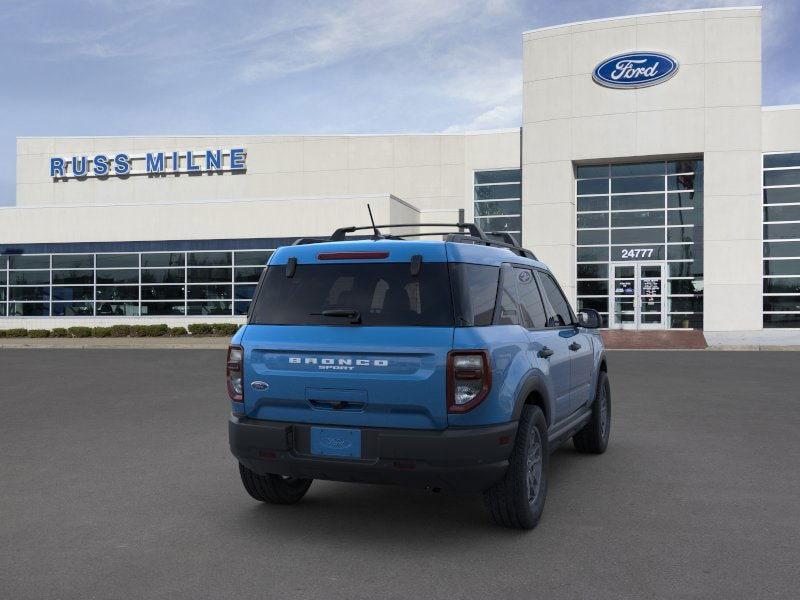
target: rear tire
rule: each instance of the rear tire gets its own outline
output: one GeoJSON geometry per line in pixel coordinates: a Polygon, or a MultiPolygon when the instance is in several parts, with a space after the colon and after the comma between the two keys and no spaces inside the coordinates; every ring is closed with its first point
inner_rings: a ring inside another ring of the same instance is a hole
{"type": "Polygon", "coordinates": [[[595,399],[592,405],[592,415],[586,425],[572,438],[575,447],[580,453],[601,454],[606,451],[610,435],[611,421],[611,396],[609,380],[606,373],[602,371],[599,374],[595,399]]]}
{"type": "Polygon", "coordinates": [[[252,498],[262,502],[276,504],[293,504],[298,502],[307,492],[313,480],[309,479],[299,479],[272,474],[260,475],[252,471],[240,463],[239,468],[240,476],[245,489],[252,498]]]}
{"type": "Polygon", "coordinates": [[[502,480],[484,492],[484,502],[493,521],[497,524],[505,527],[523,529],[531,529],[536,526],[543,512],[547,492],[549,456],[546,419],[538,406],[526,405],[524,409],[519,424],[507,472],[502,480]]]}

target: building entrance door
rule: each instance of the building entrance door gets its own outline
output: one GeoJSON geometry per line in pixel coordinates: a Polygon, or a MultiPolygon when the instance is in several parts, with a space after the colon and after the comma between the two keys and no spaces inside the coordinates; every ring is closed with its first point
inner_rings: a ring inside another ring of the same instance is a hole
{"type": "Polygon", "coordinates": [[[665,301],[663,296],[666,268],[666,262],[620,262],[611,264],[611,307],[609,328],[642,330],[651,329],[666,329],[665,301]]]}

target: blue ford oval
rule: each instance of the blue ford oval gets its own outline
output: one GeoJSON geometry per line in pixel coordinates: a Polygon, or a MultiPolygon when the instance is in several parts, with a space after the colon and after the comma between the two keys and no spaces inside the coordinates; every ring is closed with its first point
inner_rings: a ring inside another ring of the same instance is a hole
{"type": "Polygon", "coordinates": [[[593,72],[593,78],[598,84],[612,88],[640,88],[658,84],[672,77],[678,71],[678,62],[673,58],[663,53],[647,52],[633,52],[614,56],[599,64],[593,72]]]}

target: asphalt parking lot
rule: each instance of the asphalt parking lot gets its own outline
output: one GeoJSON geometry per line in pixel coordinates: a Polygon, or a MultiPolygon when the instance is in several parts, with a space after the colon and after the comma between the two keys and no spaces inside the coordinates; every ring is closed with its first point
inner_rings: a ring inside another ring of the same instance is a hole
{"type": "Polygon", "coordinates": [[[0,598],[460,598],[796,598],[800,592],[800,391],[797,352],[614,352],[610,357],[614,420],[609,451],[598,458],[579,455],[570,447],[557,451],[551,462],[551,486],[543,520],[535,531],[523,533],[491,526],[478,496],[456,496],[391,487],[315,482],[305,500],[293,507],[260,506],[245,494],[228,448],[222,350],[21,350],[1,349],[0,360],[0,598]]]}

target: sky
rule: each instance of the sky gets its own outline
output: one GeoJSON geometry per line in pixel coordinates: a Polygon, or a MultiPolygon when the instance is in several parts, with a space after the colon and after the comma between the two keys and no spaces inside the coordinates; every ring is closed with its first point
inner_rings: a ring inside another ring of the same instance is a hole
{"type": "MultiPolygon", "coordinates": [[[[581,20],[669,10],[758,4],[757,0],[357,0],[353,2],[256,0],[191,2],[187,0],[85,0],[0,0],[0,201],[1,206],[15,203],[16,136],[444,132],[515,127],[521,124],[522,88],[522,32],[530,29],[581,20]]],[[[763,0],[763,105],[800,103],[800,73],[795,58],[800,55],[800,0],[763,0]]]]}

